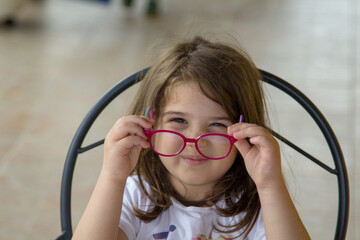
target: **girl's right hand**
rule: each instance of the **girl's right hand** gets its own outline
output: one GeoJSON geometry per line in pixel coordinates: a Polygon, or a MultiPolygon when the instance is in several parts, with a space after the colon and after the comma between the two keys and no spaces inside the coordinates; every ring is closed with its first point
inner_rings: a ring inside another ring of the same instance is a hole
{"type": "Polygon", "coordinates": [[[145,134],[143,129],[146,128],[150,129],[154,123],[154,120],[147,117],[131,115],[123,117],[117,121],[106,136],[104,146],[104,160],[103,162],[102,173],[109,175],[118,181],[126,181],[127,178],[136,165],[138,160],[139,155],[142,148],[148,148],[150,145],[145,134]]]}

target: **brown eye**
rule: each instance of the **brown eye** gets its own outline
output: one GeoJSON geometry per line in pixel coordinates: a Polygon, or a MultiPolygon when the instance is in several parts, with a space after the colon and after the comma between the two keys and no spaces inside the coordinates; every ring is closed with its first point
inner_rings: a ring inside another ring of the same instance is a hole
{"type": "Polygon", "coordinates": [[[220,123],[212,123],[211,126],[220,127],[226,128],[228,127],[224,124],[220,123]]]}
{"type": "Polygon", "coordinates": [[[181,118],[174,118],[169,120],[171,121],[169,122],[172,122],[184,124],[186,123],[186,120],[185,120],[181,118]]]}

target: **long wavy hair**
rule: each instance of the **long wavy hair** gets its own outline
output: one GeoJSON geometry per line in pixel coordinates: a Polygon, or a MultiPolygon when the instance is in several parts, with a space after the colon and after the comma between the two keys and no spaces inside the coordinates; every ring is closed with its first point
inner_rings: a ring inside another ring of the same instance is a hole
{"type": "MultiPolygon", "coordinates": [[[[166,103],[167,95],[175,85],[194,81],[205,95],[222,106],[235,124],[242,113],[247,123],[254,123],[265,127],[265,108],[264,97],[261,84],[261,76],[258,70],[247,54],[239,48],[218,42],[211,42],[201,37],[196,37],[191,40],[175,44],[164,52],[146,74],[142,81],[129,114],[143,115],[148,106],[152,106],[155,119],[161,112],[166,103]]],[[[173,197],[186,206],[210,206],[215,205],[219,216],[232,217],[242,213],[244,217],[239,221],[230,226],[221,226],[222,230],[214,225],[214,230],[226,234],[241,230],[241,236],[246,237],[253,227],[260,212],[260,202],[255,184],[247,172],[242,156],[238,153],[232,167],[217,182],[211,194],[205,200],[198,202],[188,201],[178,194],[168,179],[168,172],[156,154],[150,148],[142,150],[138,163],[133,172],[139,176],[140,184],[147,198],[151,200],[154,207],[147,211],[134,207],[136,216],[147,223],[155,219],[172,204],[171,197],[173,197]],[[216,206],[217,201],[225,199],[225,207],[216,206]],[[150,192],[146,189],[143,180],[150,186],[150,192]]]]}

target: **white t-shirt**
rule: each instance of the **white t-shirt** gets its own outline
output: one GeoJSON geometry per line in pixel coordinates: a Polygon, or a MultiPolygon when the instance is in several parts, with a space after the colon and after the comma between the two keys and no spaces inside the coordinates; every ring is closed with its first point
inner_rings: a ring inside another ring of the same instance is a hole
{"type": "MultiPolygon", "coordinates": [[[[229,234],[223,234],[213,231],[213,224],[219,227],[218,222],[226,226],[231,224],[235,221],[239,221],[243,215],[241,214],[234,217],[222,217],[217,214],[215,207],[189,207],[183,205],[173,198],[171,199],[173,204],[157,218],[149,223],[145,223],[135,216],[132,207],[133,205],[143,210],[147,210],[152,208],[152,203],[144,194],[140,186],[138,176],[133,176],[128,178],[124,194],[122,211],[119,226],[126,234],[129,240],[148,240],[152,239],[157,240],[202,240],[243,239],[234,237],[239,236],[241,232],[237,232],[229,234]]],[[[266,239],[263,221],[261,211],[254,226],[246,240],[262,240],[266,239]]],[[[149,187],[145,181],[144,185],[148,191],[149,187]]],[[[217,204],[225,204],[222,200],[217,204]]]]}

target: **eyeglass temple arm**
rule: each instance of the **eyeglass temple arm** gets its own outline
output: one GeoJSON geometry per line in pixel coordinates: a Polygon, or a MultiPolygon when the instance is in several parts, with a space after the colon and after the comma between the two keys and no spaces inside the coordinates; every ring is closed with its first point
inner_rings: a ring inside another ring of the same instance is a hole
{"type": "Polygon", "coordinates": [[[152,119],[154,119],[153,115],[153,111],[151,107],[149,106],[146,111],[145,116],[147,117],[148,116],[152,119]]]}

